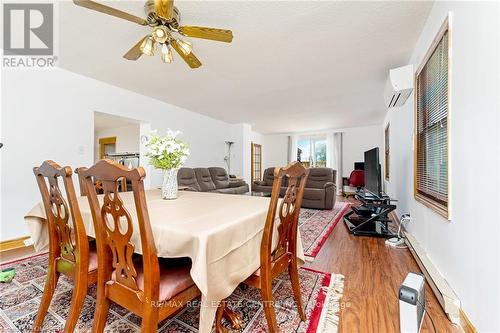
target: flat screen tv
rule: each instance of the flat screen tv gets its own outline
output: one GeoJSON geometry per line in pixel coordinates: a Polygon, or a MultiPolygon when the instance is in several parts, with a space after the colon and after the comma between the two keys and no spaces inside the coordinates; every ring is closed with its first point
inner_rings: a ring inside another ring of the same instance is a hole
{"type": "Polygon", "coordinates": [[[365,189],[372,193],[376,195],[380,195],[382,191],[381,180],[381,167],[379,161],[379,148],[377,147],[364,152],[364,165],[365,185],[365,189]]]}

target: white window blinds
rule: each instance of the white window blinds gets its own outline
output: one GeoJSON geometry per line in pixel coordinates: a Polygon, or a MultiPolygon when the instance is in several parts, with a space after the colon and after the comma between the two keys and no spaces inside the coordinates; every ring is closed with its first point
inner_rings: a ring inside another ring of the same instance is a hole
{"type": "Polygon", "coordinates": [[[448,202],[448,83],[448,31],[445,31],[428,60],[417,75],[416,117],[417,115],[416,132],[416,194],[423,197],[443,210],[447,212],[448,202]]]}

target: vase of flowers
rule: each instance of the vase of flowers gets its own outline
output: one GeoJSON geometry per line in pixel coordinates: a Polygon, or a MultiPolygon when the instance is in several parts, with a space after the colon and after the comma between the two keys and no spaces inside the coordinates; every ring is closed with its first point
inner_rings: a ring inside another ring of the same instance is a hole
{"type": "Polygon", "coordinates": [[[146,156],[149,157],[149,163],[156,168],[163,170],[162,197],[164,199],[176,199],[178,192],[177,174],[178,170],[183,164],[189,155],[189,149],[187,144],[177,138],[180,133],[181,132],[168,129],[166,136],[161,136],[153,132],[146,146],[148,149],[146,156]]]}

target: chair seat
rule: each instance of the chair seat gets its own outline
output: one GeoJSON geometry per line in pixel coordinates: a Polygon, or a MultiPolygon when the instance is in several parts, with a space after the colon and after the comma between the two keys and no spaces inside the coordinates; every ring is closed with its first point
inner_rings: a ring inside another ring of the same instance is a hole
{"type": "Polygon", "coordinates": [[[98,264],[98,259],[97,250],[94,248],[96,247],[90,247],[89,250],[89,262],[88,271],[91,272],[97,270],[98,264]]]}
{"type": "MultiPolygon", "coordinates": [[[[170,299],[179,293],[194,285],[194,283],[190,275],[191,262],[188,258],[170,259],[163,259],[159,258],[160,274],[159,301],[165,301],[170,299]]],[[[136,281],[139,289],[144,290],[144,278],[142,257],[134,261],[134,263],[137,273],[136,281]]],[[[115,270],[112,274],[112,279],[115,279],[115,270]]]]}

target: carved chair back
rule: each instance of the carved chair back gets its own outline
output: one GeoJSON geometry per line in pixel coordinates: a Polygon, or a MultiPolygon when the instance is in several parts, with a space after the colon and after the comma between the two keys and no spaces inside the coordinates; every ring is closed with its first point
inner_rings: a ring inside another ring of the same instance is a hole
{"type": "Polygon", "coordinates": [[[53,259],[63,260],[71,265],[58,265],[59,270],[64,273],[71,275],[71,272],[78,263],[87,270],[88,264],[88,259],[89,245],[77,200],[72,178],[72,171],[69,166],[61,167],[53,161],[49,160],[43,162],[40,167],[34,167],[33,170],[40,190],[48,224],[49,238],[49,255],[53,259]],[[64,186],[66,198],[61,190],[59,179],[64,186]],[[70,225],[70,215],[73,226],[70,225]]]}
{"type": "MultiPolygon", "coordinates": [[[[78,174],[80,193],[81,196],[86,196],[86,188],[84,179],[78,174]]],[[[118,183],[120,184],[119,189],[120,192],[125,192],[128,190],[127,187],[127,183],[125,178],[121,178],[120,182],[118,183]]],[[[103,189],[102,184],[100,181],[94,181],[94,185],[97,193],[102,194],[103,193],[103,189]]]]}
{"type": "Polygon", "coordinates": [[[309,171],[299,162],[294,162],[288,166],[283,168],[275,168],[271,199],[265,225],[261,246],[261,269],[264,271],[270,269],[272,262],[276,262],[286,254],[294,258],[296,255],[297,237],[298,221],[305,185],[309,171]],[[283,176],[287,178],[288,184],[286,191],[278,207],[280,188],[283,176]],[[276,222],[276,212],[278,215],[280,224],[277,229],[278,234],[275,247],[273,248],[273,238],[274,225],[276,222]]]}
{"type": "Polygon", "coordinates": [[[121,289],[121,292],[136,294],[139,300],[157,300],[159,296],[159,269],[158,260],[148,213],[143,181],[145,177],[145,172],[143,168],[129,169],[114,161],[105,159],[99,161],[93,166],[89,168],[78,168],[78,174],[82,177],[92,214],[96,236],[98,259],[98,280],[105,281],[112,280],[111,274],[114,272],[113,288],[121,289]],[[119,189],[122,178],[131,181],[135,206],[137,226],[140,235],[143,258],[144,286],[144,295],[136,282],[137,272],[133,259],[135,247],[131,240],[134,229],[133,218],[121,199],[119,189]],[[98,199],[94,180],[102,183],[103,196],[102,201],[98,199]]]}

